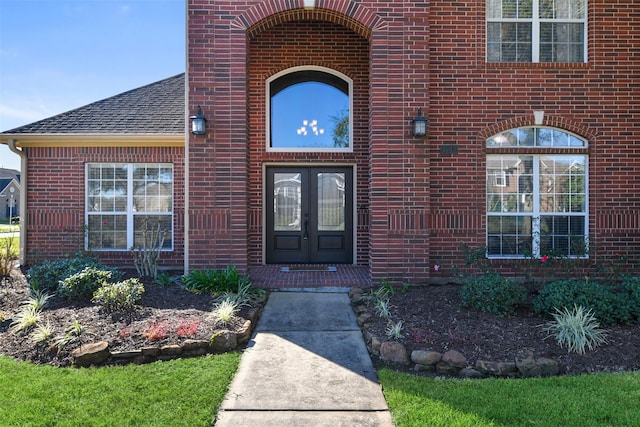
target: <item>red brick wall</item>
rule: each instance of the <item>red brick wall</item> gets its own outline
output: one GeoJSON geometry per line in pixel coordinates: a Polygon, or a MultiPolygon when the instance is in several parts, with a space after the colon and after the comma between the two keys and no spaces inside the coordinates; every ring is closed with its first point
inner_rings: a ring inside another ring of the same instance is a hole
{"type": "MultiPolygon", "coordinates": [[[[173,164],[174,172],[174,250],[170,252],[163,252],[158,266],[182,269],[183,264],[184,242],[184,181],[183,148],[151,148],[131,147],[121,148],[93,147],[91,148],[25,148],[28,157],[27,192],[27,243],[26,264],[33,264],[46,260],[58,259],[67,256],[71,256],[84,248],[85,200],[85,164],[91,162],[160,162],[173,164]]],[[[128,251],[97,251],[93,253],[107,264],[127,268],[134,268],[132,254],[128,251]]]]}
{"type": "MultiPolygon", "coordinates": [[[[271,162],[320,162],[357,164],[357,174],[356,204],[365,222],[368,218],[369,159],[368,150],[368,41],[345,27],[332,23],[313,21],[297,21],[284,23],[263,31],[249,41],[249,100],[252,131],[249,136],[250,151],[249,156],[249,193],[251,218],[249,239],[251,243],[249,260],[253,264],[260,264],[262,260],[262,242],[263,164],[271,162]],[[329,154],[307,153],[267,153],[265,149],[266,144],[265,81],[278,72],[298,65],[309,65],[322,66],[339,71],[353,79],[354,136],[353,141],[354,152],[329,154]]],[[[368,264],[368,231],[367,222],[359,223],[357,258],[358,264],[368,264]]]]}
{"type": "Polygon", "coordinates": [[[358,169],[369,176],[359,178],[358,201],[369,202],[358,236],[368,235],[368,248],[358,247],[358,262],[369,263],[373,281],[384,278],[420,281],[439,275],[452,274],[463,263],[460,242],[477,247],[485,244],[485,137],[513,127],[534,125],[533,110],[545,110],[545,125],[559,127],[589,139],[589,222],[594,260],[613,252],[624,253],[631,262],[639,261],[640,197],[636,196],[640,178],[636,171],[640,164],[636,143],[640,135],[640,73],[637,54],[640,49],[640,16],[636,0],[619,0],[612,6],[601,0],[589,1],[588,44],[589,58],[586,64],[490,64],[485,61],[485,1],[472,0],[451,2],[317,0],[315,9],[302,10],[303,1],[227,1],[189,0],[189,112],[202,105],[212,130],[206,137],[191,138],[189,161],[193,190],[190,205],[192,265],[222,265],[231,262],[243,269],[260,261],[261,245],[260,219],[261,163],[265,161],[345,159],[345,155],[301,156],[266,154],[264,150],[264,78],[293,64],[300,49],[288,41],[321,43],[312,34],[327,36],[331,55],[305,57],[302,62],[335,67],[363,79],[365,38],[368,45],[368,82],[355,94],[362,114],[357,134],[355,161],[368,166],[358,169]],[[420,106],[429,119],[428,138],[413,138],[410,133],[411,120],[420,106]],[[332,43],[362,43],[350,64],[332,43]],[[458,154],[441,154],[441,145],[458,145],[458,154]],[[437,273],[432,269],[435,262],[442,266],[437,273]]]}

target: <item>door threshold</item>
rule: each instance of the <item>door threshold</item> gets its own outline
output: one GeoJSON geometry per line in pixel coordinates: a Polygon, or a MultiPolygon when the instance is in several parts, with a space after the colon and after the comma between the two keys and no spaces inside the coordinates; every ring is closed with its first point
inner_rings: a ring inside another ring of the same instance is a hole
{"type": "Polygon", "coordinates": [[[281,267],[280,271],[283,272],[337,272],[337,267],[333,266],[320,266],[294,265],[289,266],[285,266],[281,267]]]}

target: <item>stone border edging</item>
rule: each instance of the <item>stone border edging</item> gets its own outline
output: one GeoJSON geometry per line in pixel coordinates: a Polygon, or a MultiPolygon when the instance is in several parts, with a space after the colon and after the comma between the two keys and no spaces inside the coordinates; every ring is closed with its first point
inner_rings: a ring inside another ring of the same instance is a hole
{"type": "Polygon", "coordinates": [[[171,344],[159,346],[152,345],[139,349],[124,351],[110,351],[108,341],[95,342],[83,345],[72,351],[72,367],[84,367],[110,365],[143,364],[157,361],[200,356],[208,354],[224,353],[235,349],[249,341],[251,334],[261,314],[262,307],[250,310],[248,317],[241,328],[236,332],[229,330],[218,330],[207,340],[188,339],[180,344],[171,344]]]}
{"type": "Polygon", "coordinates": [[[514,378],[545,377],[560,375],[560,366],[558,362],[552,359],[543,357],[536,358],[532,349],[523,349],[517,352],[512,361],[490,361],[478,359],[472,366],[463,354],[454,350],[450,350],[444,353],[428,350],[415,350],[409,355],[404,345],[397,341],[383,341],[367,330],[367,322],[373,315],[368,312],[368,308],[362,298],[364,291],[359,288],[352,288],[349,294],[352,306],[357,317],[357,321],[362,331],[367,347],[372,355],[378,356],[382,361],[407,366],[414,364],[414,371],[432,372],[438,375],[452,376],[466,378],[484,378],[491,377],[514,378]]]}

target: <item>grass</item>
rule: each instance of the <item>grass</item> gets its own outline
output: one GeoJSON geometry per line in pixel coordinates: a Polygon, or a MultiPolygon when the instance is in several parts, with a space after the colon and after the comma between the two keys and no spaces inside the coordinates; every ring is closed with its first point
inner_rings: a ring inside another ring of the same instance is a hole
{"type": "Polygon", "coordinates": [[[7,223],[0,223],[0,233],[17,232],[19,232],[20,228],[20,224],[14,224],[10,225],[7,223]]]}
{"type": "Polygon", "coordinates": [[[152,363],[147,365],[133,365],[93,369],[54,368],[48,365],[35,366],[27,362],[18,362],[0,355],[0,424],[8,426],[112,426],[116,425],[155,426],[210,426],[215,416],[238,365],[240,353],[227,353],[219,355],[152,363]]]}
{"type": "Polygon", "coordinates": [[[400,373],[383,368],[378,375],[397,427],[430,426],[548,426],[579,427],[602,426],[640,426],[640,372],[619,374],[601,374],[533,379],[510,380],[506,379],[466,380],[429,378],[400,373]]]}

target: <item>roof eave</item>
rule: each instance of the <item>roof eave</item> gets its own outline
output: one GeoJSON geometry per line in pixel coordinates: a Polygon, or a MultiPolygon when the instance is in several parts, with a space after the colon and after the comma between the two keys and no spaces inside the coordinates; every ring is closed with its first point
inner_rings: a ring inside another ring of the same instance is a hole
{"type": "Polygon", "coordinates": [[[102,147],[184,147],[185,143],[185,133],[175,134],[66,134],[62,133],[48,134],[2,133],[0,136],[0,143],[7,144],[9,140],[14,140],[17,147],[102,147]]]}

